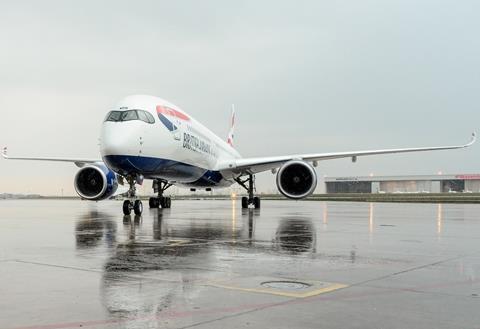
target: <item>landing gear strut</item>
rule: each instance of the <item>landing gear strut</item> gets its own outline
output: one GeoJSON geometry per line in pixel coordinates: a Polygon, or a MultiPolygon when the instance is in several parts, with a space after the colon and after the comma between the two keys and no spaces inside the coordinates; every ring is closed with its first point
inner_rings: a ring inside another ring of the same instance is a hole
{"type": "Polygon", "coordinates": [[[133,176],[129,176],[127,177],[127,181],[129,184],[129,189],[127,193],[128,199],[123,202],[123,211],[124,215],[130,215],[133,208],[135,215],[141,215],[143,211],[143,205],[141,201],[142,200],[137,199],[136,196],[136,190],[135,183],[136,185],[136,180],[133,176]]]}
{"type": "Polygon", "coordinates": [[[165,197],[163,196],[163,192],[173,185],[167,182],[159,180],[154,180],[152,185],[152,189],[153,187],[155,193],[158,193],[158,197],[151,197],[149,200],[149,207],[152,208],[170,208],[171,206],[171,198],[169,197],[165,197]]]}
{"type": "Polygon", "coordinates": [[[247,179],[242,180],[241,178],[237,178],[234,180],[248,192],[248,197],[242,197],[242,208],[244,209],[248,208],[251,204],[255,209],[259,209],[260,207],[260,198],[255,196],[254,195],[255,186],[254,185],[254,179],[255,181],[254,175],[250,174],[249,174],[247,179]],[[246,185],[248,182],[248,186],[246,185]]]}

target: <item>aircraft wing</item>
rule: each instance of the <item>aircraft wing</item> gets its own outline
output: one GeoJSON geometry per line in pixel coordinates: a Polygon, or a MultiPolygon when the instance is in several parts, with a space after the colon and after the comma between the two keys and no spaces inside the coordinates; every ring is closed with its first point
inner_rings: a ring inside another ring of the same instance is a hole
{"type": "Polygon", "coordinates": [[[346,158],[351,157],[352,161],[356,161],[357,157],[363,156],[398,153],[418,152],[429,151],[455,149],[464,148],[473,144],[476,139],[475,133],[472,132],[471,141],[464,145],[448,146],[423,147],[411,148],[387,149],[361,151],[341,152],[310,154],[302,154],[281,156],[235,159],[219,165],[219,171],[224,171],[231,172],[238,175],[247,174],[253,174],[281,167],[285,162],[292,160],[303,160],[309,162],[314,162],[333,159],[346,158]]]}
{"type": "Polygon", "coordinates": [[[7,155],[7,149],[6,147],[2,150],[1,154],[3,158],[11,160],[26,160],[43,161],[66,162],[74,163],[77,167],[83,167],[85,164],[102,162],[102,160],[94,159],[87,159],[71,158],[67,158],[45,157],[34,157],[18,156],[12,157],[7,155]]]}

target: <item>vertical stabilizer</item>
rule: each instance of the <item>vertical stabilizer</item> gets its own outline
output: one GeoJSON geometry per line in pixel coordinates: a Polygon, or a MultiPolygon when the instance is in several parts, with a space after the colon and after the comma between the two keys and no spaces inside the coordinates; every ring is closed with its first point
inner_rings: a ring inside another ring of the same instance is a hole
{"type": "Polygon", "coordinates": [[[234,134],[235,118],[235,113],[234,104],[232,104],[232,108],[230,124],[230,129],[228,134],[227,141],[228,144],[233,147],[234,134]]]}

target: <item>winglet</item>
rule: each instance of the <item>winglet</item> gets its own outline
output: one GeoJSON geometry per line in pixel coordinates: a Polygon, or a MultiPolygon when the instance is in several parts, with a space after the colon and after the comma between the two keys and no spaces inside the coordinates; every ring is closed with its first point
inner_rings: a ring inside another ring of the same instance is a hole
{"type": "Polygon", "coordinates": [[[471,137],[471,141],[468,143],[464,145],[464,147],[468,147],[475,143],[476,141],[476,133],[474,132],[472,132],[471,137]]]}
{"type": "Polygon", "coordinates": [[[8,159],[7,152],[7,147],[4,147],[1,153],[2,157],[6,159],[8,159]]]}

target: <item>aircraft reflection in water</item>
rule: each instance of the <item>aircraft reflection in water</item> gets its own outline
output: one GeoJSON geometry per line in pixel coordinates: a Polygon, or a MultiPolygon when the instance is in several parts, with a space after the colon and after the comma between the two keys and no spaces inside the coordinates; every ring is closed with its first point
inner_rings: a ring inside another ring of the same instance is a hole
{"type": "MultiPolygon", "coordinates": [[[[317,230],[314,223],[319,223],[323,232],[327,226],[336,225],[342,217],[336,217],[342,213],[334,210],[329,213],[325,202],[316,219],[303,213],[282,214],[279,219],[269,218],[270,224],[277,223],[274,227],[268,226],[260,215],[259,210],[251,209],[238,212],[232,211],[231,218],[219,218],[204,212],[192,213],[190,217],[180,217],[170,209],[155,209],[147,216],[124,216],[123,221],[123,230],[116,227],[119,219],[104,213],[96,212],[86,213],[77,220],[75,232],[77,249],[81,252],[88,249],[96,251],[90,254],[107,256],[100,286],[102,302],[109,314],[115,319],[139,318],[143,321],[152,321],[153,326],[158,325],[162,315],[175,306],[188,309],[194,299],[202,299],[202,290],[207,289],[204,282],[224,279],[230,275],[251,275],[252,259],[260,264],[263,260],[270,260],[279,255],[289,255],[289,266],[296,267],[307,256],[317,257],[317,230]]],[[[372,243],[373,234],[378,234],[374,216],[375,208],[383,206],[372,204],[359,205],[366,211],[357,219],[362,220],[372,243]]],[[[324,255],[355,263],[359,260],[356,246],[352,245],[349,255],[324,255]]],[[[441,205],[435,205],[436,234],[442,234],[443,210],[441,205]]],[[[139,324],[126,321],[124,326],[139,324]]]]}
{"type": "Polygon", "coordinates": [[[294,253],[311,252],[316,253],[316,231],[311,218],[299,216],[291,216],[282,218],[276,233],[275,240],[276,245],[282,250],[294,253]]]}
{"type": "Polygon", "coordinates": [[[118,232],[115,221],[107,215],[94,212],[83,215],[77,222],[75,233],[78,249],[107,247],[107,258],[102,279],[101,292],[103,303],[110,314],[116,318],[122,319],[137,317],[158,322],[161,312],[174,305],[188,305],[191,299],[200,295],[203,286],[194,282],[223,278],[228,275],[228,271],[234,273],[243,269],[232,269],[232,262],[224,261],[231,257],[249,258],[254,253],[257,258],[259,254],[269,258],[274,253],[287,253],[291,255],[312,254],[316,252],[316,231],[311,218],[294,214],[282,217],[272,239],[255,239],[256,220],[260,211],[253,209],[243,210],[238,219],[236,213],[232,211],[232,220],[218,221],[202,218],[192,218],[187,222],[171,217],[171,209],[160,209],[151,212],[153,231],[147,231],[145,223],[150,221],[150,217],[128,216],[123,217],[125,243],[115,241],[124,239],[117,237],[118,232]]]}
{"type": "Polygon", "coordinates": [[[113,217],[101,212],[93,211],[83,215],[77,221],[75,231],[76,243],[77,249],[84,249],[98,246],[103,240],[108,248],[115,246],[116,240],[117,223],[113,219],[113,217]]]}
{"type": "Polygon", "coordinates": [[[437,233],[438,237],[440,237],[442,233],[442,224],[443,210],[443,206],[442,204],[438,204],[437,207],[437,233]]]}

